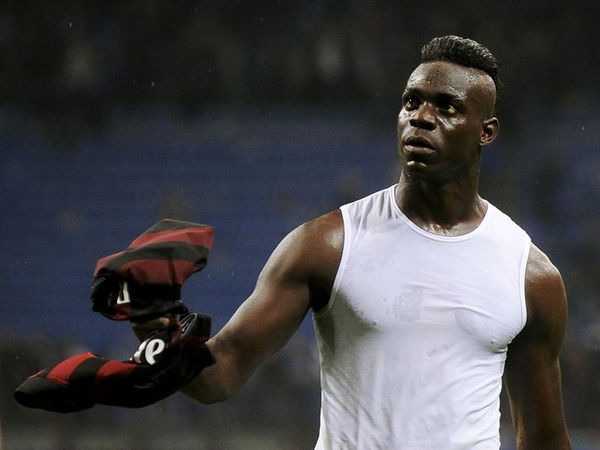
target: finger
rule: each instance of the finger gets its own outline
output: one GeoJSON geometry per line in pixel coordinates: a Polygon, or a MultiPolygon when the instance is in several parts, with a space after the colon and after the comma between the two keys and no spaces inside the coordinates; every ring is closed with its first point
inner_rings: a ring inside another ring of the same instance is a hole
{"type": "Polygon", "coordinates": [[[142,330],[151,331],[157,329],[167,328],[171,324],[171,319],[167,317],[160,317],[141,322],[132,322],[133,328],[138,328],[142,330]]]}
{"type": "Polygon", "coordinates": [[[171,323],[171,319],[166,317],[160,317],[142,322],[132,322],[132,328],[138,339],[142,340],[146,338],[148,334],[156,330],[168,328],[171,323]]]}

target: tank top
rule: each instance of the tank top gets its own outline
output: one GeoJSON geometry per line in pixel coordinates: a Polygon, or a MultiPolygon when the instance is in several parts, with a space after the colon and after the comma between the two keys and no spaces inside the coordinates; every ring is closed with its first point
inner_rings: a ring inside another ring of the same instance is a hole
{"type": "Polygon", "coordinates": [[[500,394],[508,344],[523,328],[526,322],[524,279],[530,244],[529,236],[507,216],[488,202],[485,215],[478,227],[467,234],[449,237],[429,233],[413,223],[402,213],[395,200],[395,185],[341,207],[344,227],[344,240],[342,256],[328,305],[313,315],[321,366],[321,405],[319,437],[315,449],[353,450],[496,449],[500,447],[500,394]]]}

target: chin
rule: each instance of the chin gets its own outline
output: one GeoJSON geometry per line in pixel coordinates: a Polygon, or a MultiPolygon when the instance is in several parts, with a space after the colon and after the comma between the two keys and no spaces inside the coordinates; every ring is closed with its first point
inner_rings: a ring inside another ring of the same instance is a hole
{"type": "Polygon", "coordinates": [[[460,179],[464,179],[467,175],[463,171],[458,168],[452,168],[442,169],[430,166],[424,163],[416,163],[410,164],[410,162],[403,165],[403,172],[408,179],[423,182],[434,185],[440,185],[449,183],[460,179]]]}

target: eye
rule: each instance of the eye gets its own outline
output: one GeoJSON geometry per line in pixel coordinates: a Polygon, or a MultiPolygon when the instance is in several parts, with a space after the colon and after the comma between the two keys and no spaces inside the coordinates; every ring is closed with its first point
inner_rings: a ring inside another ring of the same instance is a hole
{"type": "Polygon", "coordinates": [[[453,114],[459,111],[455,103],[450,99],[447,99],[443,98],[438,100],[437,105],[438,109],[445,112],[449,114],[453,114]]]}
{"type": "Polygon", "coordinates": [[[439,109],[450,112],[454,111],[455,109],[454,105],[450,102],[445,101],[441,101],[437,105],[439,109]]]}
{"type": "Polygon", "coordinates": [[[443,109],[444,111],[450,114],[453,114],[457,112],[456,108],[452,105],[445,105],[443,109]]]}
{"type": "Polygon", "coordinates": [[[402,102],[404,109],[411,110],[413,110],[417,108],[419,104],[418,99],[417,97],[411,94],[405,94],[402,99],[402,102]]]}

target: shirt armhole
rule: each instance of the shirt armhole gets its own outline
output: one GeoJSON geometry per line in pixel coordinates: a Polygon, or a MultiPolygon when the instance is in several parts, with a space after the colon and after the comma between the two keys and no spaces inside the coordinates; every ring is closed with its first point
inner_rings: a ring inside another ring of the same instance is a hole
{"type": "Polygon", "coordinates": [[[349,255],[349,249],[354,236],[351,217],[349,210],[349,205],[344,205],[339,208],[342,214],[343,224],[343,231],[344,233],[341,259],[336,274],[329,299],[326,305],[318,311],[314,312],[314,317],[317,318],[321,317],[328,313],[332,308],[337,296],[338,291],[345,269],[349,255]]]}
{"type": "Polygon", "coordinates": [[[525,280],[527,268],[527,264],[531,248],[531,239],[527,236],[524,244],[520,266],[519,287],[520,296],[521,302],[521,330],[524,328],[527,322],[527,304],[525,292],[525,280]]]}

